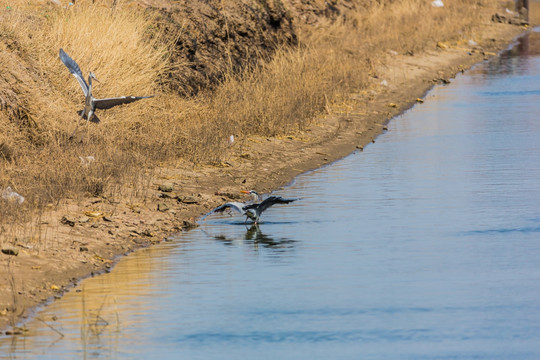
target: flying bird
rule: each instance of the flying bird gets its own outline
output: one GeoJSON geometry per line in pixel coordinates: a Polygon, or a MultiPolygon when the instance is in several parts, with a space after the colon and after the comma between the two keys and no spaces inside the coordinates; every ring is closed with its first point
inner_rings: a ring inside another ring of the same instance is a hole
{"type": "Polygon", "coordinates": [[[150,98],[154,96],[124,96],[112,98],[97,99],[92,96],[92,79],[99,81],[95,76],[93,72],[89,72],[88,83],[85,80],[79,66],[70,56],[65,53],[63,49],[59,49],[59,55],[60,59],[79,83],[85,96],[85,105],[83,110],[77,111],[81,118],[86,119],[87,123],[90,121],[98,124],[100,120],[95,114],[95,109],[109,109],[118,105],[126,104],[147,98],[150,98]]]}
{"type": "Polygon", "coordinates": [[[254,202],[245,203],[237,202],[228,202],[212,210],[207,216],[214,213],[221,213],[228,209],[232,210],[242,215],[246,216],[246,223],[248,219],[253,220],[254,224],[258,224],[259,219],[263,212],[272,206],[278,204],[288,204],[299,199],[284,198],[280,196],[271,196],[263,200],[257,192],[253,190],[245,191],[245,190],[241,192],[252,195],[254,202]]]}

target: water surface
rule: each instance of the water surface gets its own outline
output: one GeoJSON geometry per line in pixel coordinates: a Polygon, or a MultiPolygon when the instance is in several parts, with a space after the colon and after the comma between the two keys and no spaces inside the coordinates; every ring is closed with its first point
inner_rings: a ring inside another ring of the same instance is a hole
{"type": "Polygon", "coordinates": [[[501,58],[477,67],[447,86],[437,87],[427,95],[426,102],[390,122],[389,131],[365,149],[329,166],[298,177],[292,185],[277,193],[290,197],[300,197],[301,201],[266,212],[259,228],[247,228],[238,217],[209,217],[199,228],[163,244],[140,251],[121,260],[112,273],[83,281],[79,287],[37,314],[25,336],[0,338],[0,358],[25,359],[151,359],[540,359],[540,181],[540,80],[539,33],[533,33],[501,58]]]}

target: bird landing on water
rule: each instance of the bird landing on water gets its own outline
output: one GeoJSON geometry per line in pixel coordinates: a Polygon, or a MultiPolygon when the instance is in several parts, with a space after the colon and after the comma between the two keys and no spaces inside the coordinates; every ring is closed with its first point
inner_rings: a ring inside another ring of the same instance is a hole
{"type": "Polygon", "coordinates": [[[256,191],[252,190],[247,191],[243,189],[242,193],[250,194],[253,198],[252,202],[243,203],[239,202],[228,202],[216,208],[206,215],[203,219],[214,213],[220,213],[226,210],[232,210],[242,215],[246,216],[246,224],[248,219],[252,220],[254,224],[258,224],[261,214],[272,206],[278,204],[288,204],[300,199],[292,198],[284,198],[280,196],[270,196],[263,200],[261,196],[256,191]]]}

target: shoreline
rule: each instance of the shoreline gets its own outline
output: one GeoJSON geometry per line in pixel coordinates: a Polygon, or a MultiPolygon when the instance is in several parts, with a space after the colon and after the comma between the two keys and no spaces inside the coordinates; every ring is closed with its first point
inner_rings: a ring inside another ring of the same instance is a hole
{"type": "Polygon", "coordinates": [[[523,28],[511,25],[491,23],[486,25],[485,34],[477,47],[471,47],[466,44],[443,44],[413,56],[389,54],[377,78],[371,78],[370,90],[352,94],[341,104],[331,104],[323,121],[315,120],[312,126],[300,134],[276,138],[252,137],[237,140],[232,146],[229,158],[219,166],[196,167],[186,162],[180,162],[149,171],[148,179],[137,185],[127,184],[125,191],[134,195],[128,198],[121,196],[117,199],[93,198],[67,200],[56,208],[49,211],[33,228],[32,234],[17,241],[18,256],[0,254],[5,273],[0,273],[0,277],[5,285],[0,294],[0,329],[15,334],[22,331],[11,329],[62,294],[72,289],[84,279],[111,270],[116,262],[133,251],[162,241],[168,236],[188,229],[194,225],[197,218],[223,202],[240,199],[240,189],[255,189],[262,194],[289,184],[299,174],[330,164],[376,141],[376,137],[385,131],[386,124],[415,105],[435,84],[447,82],[457,74],[489,58],[496,56],[524,32],[523,28]],[[33,241],[36,235],[43,244],[37,247],[33,241]],[[250,177],[255,173],[261,174],[258,178],[250,177]]]}

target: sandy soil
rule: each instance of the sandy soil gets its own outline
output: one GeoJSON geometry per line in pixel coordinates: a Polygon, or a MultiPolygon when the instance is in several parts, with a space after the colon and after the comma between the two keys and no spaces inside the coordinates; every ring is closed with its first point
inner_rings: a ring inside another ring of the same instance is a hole
{"type": "Polygon", "coordinates": [[[139,248],[163,241],[169,234],[187,230],[201,214],[224,202],[240,198],[240,189],[255,189],[263,194],[287,184],[298,174],[334,161],[375,141],[377,136],[386,130],[385,124],[393,117],[414,105],[434,84],[449,81],[457,73],[491,56],[508,45],[524,29],[517,26],[491,23],[485,25],[483,39],[475,39],[479,44],[473,48],[466,44],[446,44],[413,56],[389,54],[386,63],[380,70],[381,76],[372,79],[372,89],[364,93],[351,94],[349,101],[329,107],[329,116],[314,122],[313,126],[302,134],[292,137],[239,139],[233,144],[230,158],[219,167],[194,167],[187,163],[168,164],[152,172],[152,180],[130,192],[133,197],[120,199],[93,198],[80,200],[69,200],[47,213],[31,231],[21,235],[13,249],[18,255],[0,254],[0,329],[19,332],[11,328],[31,314],[36,306],[60,296],[83,278],[110,270],[118,257],[139,248]],[[381,85],[384,79],[388,85],[381,85]]]}

